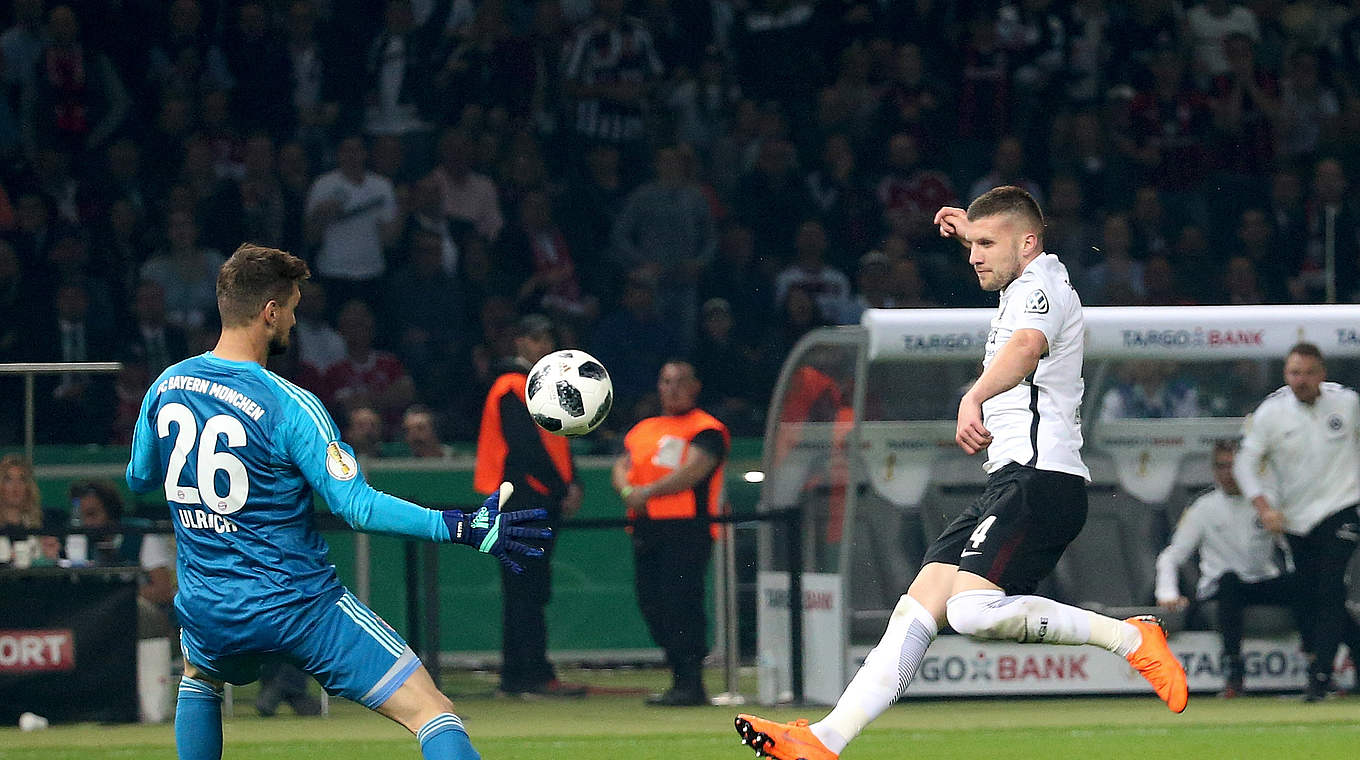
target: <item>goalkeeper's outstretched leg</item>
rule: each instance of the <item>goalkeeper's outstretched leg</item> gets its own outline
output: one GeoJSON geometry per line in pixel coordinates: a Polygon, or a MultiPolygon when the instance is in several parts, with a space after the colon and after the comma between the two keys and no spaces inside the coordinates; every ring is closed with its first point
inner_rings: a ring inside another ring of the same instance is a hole
{"type": "Polygon", "coordinates": [[[435,685],[428,672],[422,666],[417,668],[389,698],[375,709],[381,714],[399,723],[417,736],[424,760],[480,760],[480,755],[473,747],[461,720],[453,711],[453,704],[435,685]]]}

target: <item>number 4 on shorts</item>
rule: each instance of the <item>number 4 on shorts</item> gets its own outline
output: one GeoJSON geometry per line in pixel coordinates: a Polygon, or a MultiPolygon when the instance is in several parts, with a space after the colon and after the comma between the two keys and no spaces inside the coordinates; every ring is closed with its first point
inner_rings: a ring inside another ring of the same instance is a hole
{"type": "Polygon", "coordinates": [[[986,539],[988,531],[997,518],[996,515],[990,515],[983,519],[977,526],[970,536],[968,540],[974,550],[979,549],[986,539]]]}

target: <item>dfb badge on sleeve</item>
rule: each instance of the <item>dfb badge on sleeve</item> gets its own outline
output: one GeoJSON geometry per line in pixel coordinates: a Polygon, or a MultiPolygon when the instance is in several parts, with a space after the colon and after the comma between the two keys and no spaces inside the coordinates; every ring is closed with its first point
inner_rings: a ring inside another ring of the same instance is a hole
{"type": "Polygon", "coordinates": [[[326,450],[326,465],[328,473],[337,480],[346,481],[354,478],[358,471],[357,463],[351,455],[345,451],[335,442],[330,442],[326,450]]]}
{"type": "Polygon", "coordinates": [[[1049,304],[1046,295],[1042,289],[1038,289],[1031,292],[1026,299],[1024,309],[1025,313],[1042,314],[1049,313],[1049,304]]]}

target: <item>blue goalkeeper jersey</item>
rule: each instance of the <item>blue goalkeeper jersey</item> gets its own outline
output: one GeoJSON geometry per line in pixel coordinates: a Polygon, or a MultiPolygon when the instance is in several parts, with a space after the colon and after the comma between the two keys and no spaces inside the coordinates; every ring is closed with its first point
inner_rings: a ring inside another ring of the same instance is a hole
{"type": "Polygon", "coordinates": [[[181,624],[213,648],[212,655],[254,651],[259,642],[277,639],[261,631],[280,632],[307,625],[314,612],[335,602],[344,592],[333,565],[327,562],[328,545],[313,525],[313,491],[319,492],[333,511],[359,530],[447,542],[449,533],[440,514],[380,492],[368,485],[350,446],[341,442],[335,424],[317,397],[253,362],[229,361],[208,352],[170,366],[151,386],[140,408],[126,478],[131,490],[143,494],[163,487],[176,532],[178,589],[175,603],[181,624]]]}

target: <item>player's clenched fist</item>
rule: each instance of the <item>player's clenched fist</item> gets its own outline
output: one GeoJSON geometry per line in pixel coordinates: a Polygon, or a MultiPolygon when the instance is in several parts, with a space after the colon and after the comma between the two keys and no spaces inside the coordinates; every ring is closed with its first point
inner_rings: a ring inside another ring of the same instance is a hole
{"type": "Polygon", "coordinates": [[[973,400],[970,395],[965,395],[960,404],[957,418],[956,431],[956,443],[969,455],[975,454],[988,447],[992,441],[992,435],[983,425],[981,404],[973,400]]]}
{"type": "Polygon", "coordinates": [[[968,242],[966,231],[968,225],[967,212],[963,209],[955,207],[942,207],[935,215],[933,223],[939,227],[941,237],[948,238],[953,237],[957,238],[962,242],[968,242]]]}

